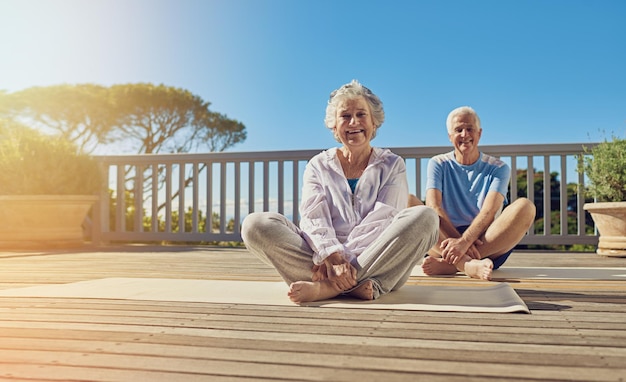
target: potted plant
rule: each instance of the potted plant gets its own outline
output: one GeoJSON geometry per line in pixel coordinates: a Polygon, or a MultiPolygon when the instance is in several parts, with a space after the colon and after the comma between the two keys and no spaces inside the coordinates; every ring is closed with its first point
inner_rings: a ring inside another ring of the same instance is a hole
{"type": "Polygon", "coordinates": [[[584,207],[591,215],[600,235],[597,249],[597,253],[605,256],[626,257],[626,139],[619,139],[613,135],[612,140],[606,140],[589,149],[585,148],[585,155],[579,168],[587,176],[589,183],[585,195],[594,199],[595,203],[586,203],[584,207]]]}
{"type": "Polygon", "coordinates": [[[61,137],[47,135],[35,130],[18,124],[0,120],[0,249],[41,249],[74,247],[84,244],[82,224],[89,210],[97,200],[104,183],[99,164],[89,155],[79,152],[76,146],[61,137]]]}

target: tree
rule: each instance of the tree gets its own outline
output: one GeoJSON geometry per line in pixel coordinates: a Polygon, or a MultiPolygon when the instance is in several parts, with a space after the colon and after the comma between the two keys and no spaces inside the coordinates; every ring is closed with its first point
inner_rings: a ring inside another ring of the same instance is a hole
{"type": "Polygon", "coordinates": [[[80,147],[82,151],[92,152],[97,148],[103,148],[112,143],[130,153],[142,154],[153,153],[177,153],[204,150],[212,152],[224,150],[246,139],[245,125],[209,109],[210,103],[186,90],[169,86],[138,83],[106,87],[94,84],[56,85],[45,87],[34,87],[13,93],[0,92],[0,115],[8,119],[22,122],[26,125],[56,132],[80,147]]]}
{"type": "Polygon", "coordinates": [[[45,87],[33,87],[15,93],[0,95],[0,111],[6,117],[30,126],[39,128],[58,134],[63,138],[77,145],[81,151],[90,152],[94,150],[96,146],[108,142],[107,138],[114,124],[111,113],[111,106],[107,88],[99,85],[89,84],[81,84],[79,85],[57,85],[45,87]]]}
{"type": "Polygon", "coordinates": [[[242,123],[210,110],[210,103],[186,90],[162,85],[157,86],[150,84],[141,83],[137,84],[114,85],[110,89],[116,120],[115,132],[117,140],[121,140],[133,147],[135,153],[172,153],[191,152],[203,149],[210,151],[222,151],[246,139],[245,127],[242,123]]]}
{"type": "MultiPolygon", "coordinates": [[[[534,173],[533,186],[534,202],[537,211],[536,220],[542,218],[544,214],[544,172],[535,170],[534,173]]],[[[560,210],[560,181],[558,180],[559,172],[550,172],[550,185],[549,190],[550,206],[551,211],[560,210]]],[[[526,169],[517,169],[517,196],[522,197],[528,197],[527,190],[528,190],[527,173],[526,169]]],[[[571,206],[576,207],[576,202],[575,187],[571,187],[567,185],[568,208],[571,206]]]]}
{"type": "Polygon", "coordinates": [[[211,128],[205,129],[200,136],[201,141],[207,145],[210,152],[220,152],[233,145],[240,142],[243,142],[246,138],[245,126],[241,123],[235,120],[229,119],[226,115],[214,113],[207,122],[207,126],[214,126],[211,128]]]}
{"type": "MultiPolygon", "coordinates": [[[[551,172],[549,194],[550,200],[551,222],[550,233],[555,234],[560,233],[560,211],[561,207],[560,200],[560,184],[558,172],[551,172]]],[[[534,196],[534,202],[537,211],[534,229],[536,234],[540,234],[544,231],[545,221],[543,199],[544,201],[543,186],[543,171],[536,171],[535,169],[533,182],[534,196]]],[[[567,200],[566,204],[567,212],[567,232],[573,234],[577,232],[578,189],[577,183],[570,183],[566,185],[567,200]]],[[[517,195],[521,197],[527,197],[527,171],[524,169],[517,169],[517,195]]],[[[564,250],[567,246],[539,245],[531,245],[525,247],[535,249],[555,249],[564,250]]],[[[586,218],[585,224],[587,233],[593,232],[593,223],[589,214],[585,214],[586,218]]],[[[588,250],[593,246],[576,246],[576,250],[588,250]]]]}
{"type": "MultiPolygon", "coordinates": [[[[245,140],[246,136],[245,127],[242,123],[210,110],[210,103],[186,90],[162,85],[156,86],[149,84],[127,84],[111,86],[111,98],[114,105],[114,113],[117,117],[115,133],[117,139],[135,148],[135,152],[144,154],[192,152],[201,149],[207,149],[212,152],[223,150],[245,140]]],[[[160,176],[159,185],[163,184],[163,168],[159,168],[160,173],[154,174],[146,169],[144,189],[150,187],[152,176],[160,176]]],[[[188,175],[184,187],[190,184],[192,177],[188,175]]],[[[180,189],[172,195],[172,201],[179,195],[180,189]]],[[[163,209],[167,202],[159,205],[159,210],[163,209]]],[[[202,164],[200,171],[204,169],[207,164],[202,164]]]]}
{"type": "MultiPolygon", "coordinates": [[[[92,152],[97,148],[104,151],[109,143],[128,152],[140,154],[192,152],[203,150],[213,152],[222,151],[246,139],[245,126],[240,122],[229,118],[225,115],[209,110],[210,103],[186,90],[168,86],[139,83],[118,85],[107,87],[92,84],[60,85],[45,87],[35,87],[11,94],[0,92],[0,115],[36,127],[40,127],[57,132],[80,147],[82,151],[92,152]]],[[[153,176],[160,177],[159,185],[163,185],[162,173],[153,174],[149,172],[144,177],[145,187],[149,187],[153,176]]],[[[179,191],[172,195],[172,200],[178,196],[179,191]]],[[[191,177],[187,177],[185,186],[189,184],[191,177]]]]}

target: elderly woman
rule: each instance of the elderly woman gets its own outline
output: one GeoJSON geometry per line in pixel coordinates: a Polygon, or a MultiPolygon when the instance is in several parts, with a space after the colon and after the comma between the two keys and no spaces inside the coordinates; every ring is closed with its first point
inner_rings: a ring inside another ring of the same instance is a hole
{"type": "Polygon", "coordinates": [[[363,85],[354,80],[332,92],[327,105],[325,123],[341,146],[324,151],[312,158],[305,168],[302,194],[300,228],[279,213],[267,212],[253,213],[247,216],[242,225],[242,237],[248,249],[263,261],[275,267],[283,279],[290,285],[288,295],[293,302],[300,303],[327,299],[343,294],[366,300],[373,300],[404,285],[414,267],[428,250],[438,241],[439,216],[430,207],[420,206],[406,208],[408,201],[408,190],[404,160],[387,149],[371,147],[371,142],[384,120],[383,106],[379,98],[363,85]]]}

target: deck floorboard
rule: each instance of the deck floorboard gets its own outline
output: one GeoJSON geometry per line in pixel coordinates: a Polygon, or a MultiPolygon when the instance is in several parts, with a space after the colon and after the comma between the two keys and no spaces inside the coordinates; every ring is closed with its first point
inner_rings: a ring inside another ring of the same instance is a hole
{"type": "MultiPolygon", "coordinates": [[[[526,303],[532,314],[448,312],[272,306],[215,303],[36,297],[0,297],[0,380],[71,381],[392,381],[626,381],[626,279],[620,280],[544,279],[508,279],[494,282],[508,282],[526,303]]],[[[0,252],[0,289],[66,283],[112,277],[280,281],[278,274],[241,248],[126,246],[59,252],[0,252]]],[[[626,276],[626,259],[600,257],[594,254],[516,251],[505,266],[515,267],[623,268],[626,276]]],[[[408,283],[430,285],[481,285],[487,283],[460,277],[425,278],[412,276],[408,283]]]]}

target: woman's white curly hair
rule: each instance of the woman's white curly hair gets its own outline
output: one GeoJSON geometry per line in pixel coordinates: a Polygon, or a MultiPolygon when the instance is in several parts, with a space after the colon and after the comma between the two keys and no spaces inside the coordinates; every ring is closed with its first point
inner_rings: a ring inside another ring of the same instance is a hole
{"type": "MultiPolygon", "coordinates": [[[[372,136],[372,140],[376,135],[377,129],[383,124],[385,117],[382,101],[369,89],[361,84],[356,80],[352,80],[351,82],[342,86],[338,89],[333,91],[330,95],[326,110],[325,125],[332,130],[336,128],[336,114],[338,106],[347,100],[362,97],[366,100],[370,107],[375,128],[372,136]]],[[[338,136],[334,137],[339,141],[338,136]]]]}

